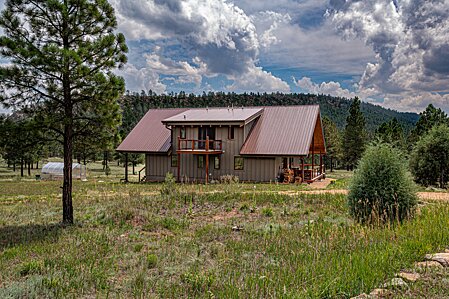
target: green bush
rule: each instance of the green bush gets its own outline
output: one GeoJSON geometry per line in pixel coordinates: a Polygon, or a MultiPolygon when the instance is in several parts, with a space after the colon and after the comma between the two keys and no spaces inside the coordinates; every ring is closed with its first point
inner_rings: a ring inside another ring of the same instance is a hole
{"type": "Polygon", "coordinates": [[[446,184],[449,178],[449,127],[444,125],[436,126],[427,134],[422,137],[417,143],[410,157],[410,167],[417,183],[427,186],[436,184],[438,181],[440,188],[443,188],[446,184]]]}
{"type": "Polygon", "coordinates": [[[381,144],[372,145],[367,148],[350,183],[348,201],[351,215],[358,221],[365,223],[379,224],[389,221],[401,221],[409,216],[413,213],[417,200],[414,183],[407,169],[407,163],[398,150],[393,148],[389,145],[380,143],[381,144]]]}
{"type": "Polygon", "coordinates": [[[174,195],[178,193],[178,189],[176,184],[176,180],[174,176],[171,172],[167,172],[165,178],[164,182],[161,189],[161,194],[170,196],[174,195]]]}
{"type": "Polygon", "coordinates": [[[147,267],[150,269],[155,268],[157,264],[157,256],[154,254],[148,254],[146,258],[147,263],[147,267]]]}

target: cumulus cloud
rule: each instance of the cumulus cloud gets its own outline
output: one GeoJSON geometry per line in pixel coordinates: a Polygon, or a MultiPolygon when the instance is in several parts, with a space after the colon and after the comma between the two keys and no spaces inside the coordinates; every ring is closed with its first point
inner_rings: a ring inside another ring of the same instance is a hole
{"type": "Polygon", "coordinates": [[[319,83],[315,83],[308,77],[303,77],[297,81],[293,76],[293,83],[300,88],[301,92],[305,93],[330,95],[332,96],[348,98],[354,98],[357,94],[347,89],[341,87],[341,83],[333,81],[319,83]]]}
{"type": "Polygon", "coordinates": [[[448,110],[447,94],[449,90],[449,38],[449,0],[427,0],[405,1],[379,0],[368,1],[348,0],[330,0],[331,9],[328,13],[329,17],[336,26],[337,30],[346,38],[359,38],[376,53],[376,61],[367,64],[359,84],[360,90],[369,89],[375,90],[385,99],[383,104],[403,110],[421,106],[431,99],[437,104],[445,105],[448,110]]]}
{"type": "MultiPolygon", "coordinates": [[[[171,0],[167,1],[157,0],[114,0],[119,22],[119,30],[125,33],[128,39],[147,39],[151,40],[176,39],[182,47],[188,59],[181,61],[175,61],[171,58],[164,58],[160,55],[147,57],[147,67],[156,73],[180,76],[177,80],[199,84],[202,76],[214,77],[220,74],[225,75],[228,79],[235,80],[235,87],[241,90],[271,91],[272,90],[289,91],[288,85],[280,79],[265,71],[261,70],[257,64],[261,43],[252,19],[240,8],[224,0],[203,1],[189,0],[171,0]]],[[[261,39],[263,45],[267,46],[274,42],[268,31],[261,39]]]]}

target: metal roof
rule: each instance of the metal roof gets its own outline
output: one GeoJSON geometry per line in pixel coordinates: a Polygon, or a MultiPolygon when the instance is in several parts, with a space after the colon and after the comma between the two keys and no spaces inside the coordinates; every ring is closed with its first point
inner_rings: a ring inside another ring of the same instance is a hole
{"type": "Polygon", "coordinates": [[[171,133],[161,121],[165,119],[188,110],[184,108],[177,108],[175,109],[150,109],[138,123],[118,147],[116,151],[129,152],[167,152],[170,148],[171,133]]]}
{"type": "Polygon", "coordinates": [[[247,123],[259,115],[260,115],[264,108],[237,108],[215,108],[193,109],[188,110],[173,116],[167,118],[163,120],[164,123],[205,122],[243,122],[247,123]]]}
{"type": "Polygon", "coordinates": [[[305,105],[303,106],[289,106],[265,107],[262,115],[257,121],[246,141],[241,149],[240,154],[245,155],[283,155],[287,156],[296,155],[309,155],[310,149],[316,125],[320,120],[320,113],[318,105],[305,105]]]}

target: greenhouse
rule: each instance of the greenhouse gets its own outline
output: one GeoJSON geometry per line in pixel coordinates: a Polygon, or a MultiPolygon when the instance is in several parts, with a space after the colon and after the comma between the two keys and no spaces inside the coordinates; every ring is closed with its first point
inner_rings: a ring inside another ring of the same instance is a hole
{"type": "MultiPolygon", "coordinates": [[[[55,179],[62,179],[63,177],[63,173],[64,163],[56,162],[49,162],[42,167],[41,174],[41,178],[44,179],[50,180],[55,179]]],[[[82,165],[78,163],[73,163],[72,166],[72,178],[75,179],[86,179],[87,175],[87,170],[85,165],[82,165]]]]}

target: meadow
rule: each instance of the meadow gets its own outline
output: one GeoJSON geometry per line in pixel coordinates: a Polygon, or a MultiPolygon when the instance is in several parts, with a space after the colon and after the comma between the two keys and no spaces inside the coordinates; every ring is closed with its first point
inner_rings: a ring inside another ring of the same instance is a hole
{"type": "MultiPolygon", "coordinates": [[[[308,186],[268,184],[183,185],[120,183],[119,179],[122,169],[117,168],[109,178],[95,170],[87,182],[75,181],[73,198],[76,225],[65,227],[60,224],[61,217],[60,182],[16,178],[3,168],[0,183],[0,298],[85,297],[142,298],[347,298],[374,289],[393,277],[400,270],[413,268],[414,262],[423,260],[425,254],[443,250],[449,245],[449,204],[432,200],[421,202],[416,216],[408,222],[381,227],[359,225],[349,218],[345,194],[311,194],[308,186]]],[[[424,270],[422,279],[406,288],[393,290],[390,298],[446,298],[449,293],[449,274],[447,269],[424,270]]],[[[347,174],[336,172],[337,186],[347,186],[347,174]]]]}

